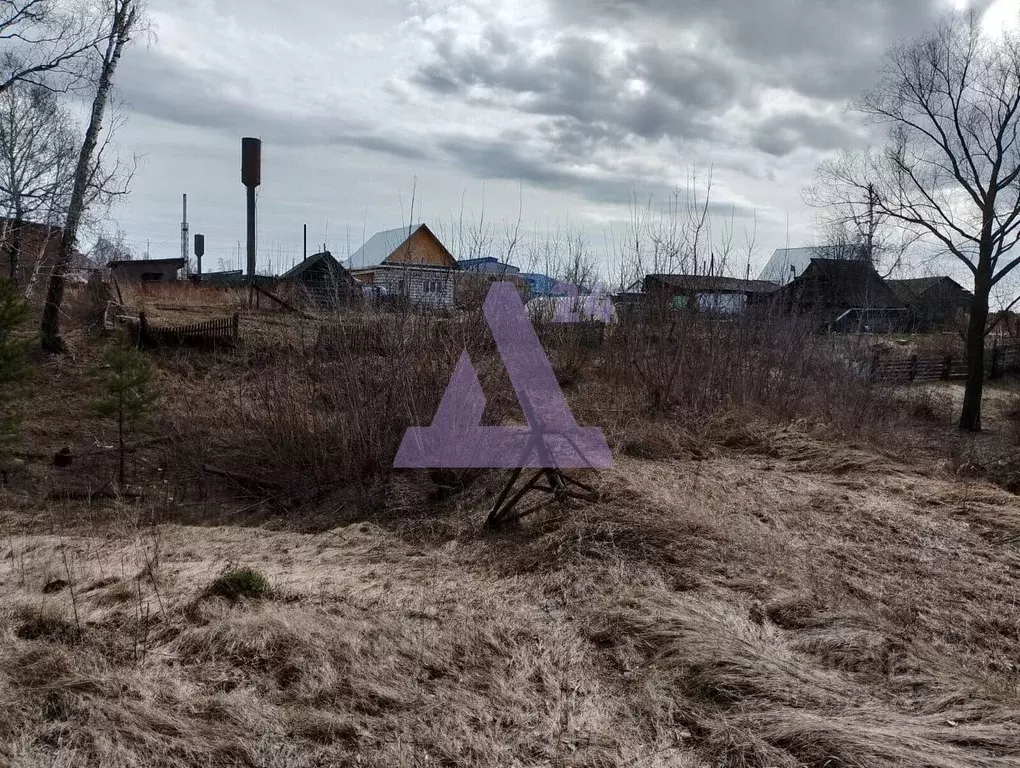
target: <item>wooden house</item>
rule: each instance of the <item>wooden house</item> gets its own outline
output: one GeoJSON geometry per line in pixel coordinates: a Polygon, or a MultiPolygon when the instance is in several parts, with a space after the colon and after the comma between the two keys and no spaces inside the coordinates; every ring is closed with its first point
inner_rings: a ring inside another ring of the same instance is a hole
{"type": "Polygon", "coordinates": [[[948,276],[936,276],[911,279],[887,280],[888,285],[907,308],[909,330],[923,333],[951,328],[955,320],[962,314],[969,312],[974,295],[948,276]]]}
{"type": "Polygon", "coordinates": [[[904,329],[907,321],[907,308],[869,262],[862,260],[832,259],[813,258],[803,273],[782,289],[781,298],[790,310],[798,313],[814,315],[822,326],[831,331],[844,332],[890,332],[904,329]]]}
{"type": "Polygon", "coordinates": [[[848,243],[840,245],[822,245],[777,249],[761,271],[758,279],[784,285],[788,284],[801,275],[808,267],[813,259],[846,260],[860,261],[867,258],[865,247],[848,243]]]}
{"type": "Polygon", "coordinates": [[[310,302],[321,308],[328,308],[349,303],[361,297],[360,287],[349,271],[327,250],[308,257],[278,278],[280,283],[296,289],[310,302]]]}
{"type": "Polygon", "coordinates": [[[723,276],[697,275],[654,274],[644,277],[643,292],[648,300],[666,302],[675,309],[689,309],[724,315],[740,314],[747,307],[763,302],[779,289],[778,285],[769,281],[741,279],[723,276]]]}
{"type": "Polygon", "coordinates": [[[427,226],[423,224],[413,228],[400,228],[377,233],[349,258],[346,265],[351,274],[360,282],[383,289],[388,296],[404,298],[414,304],[446,309],[454,308],[454,276],[459,269],[458,263],[451,253],[427,226]]]}

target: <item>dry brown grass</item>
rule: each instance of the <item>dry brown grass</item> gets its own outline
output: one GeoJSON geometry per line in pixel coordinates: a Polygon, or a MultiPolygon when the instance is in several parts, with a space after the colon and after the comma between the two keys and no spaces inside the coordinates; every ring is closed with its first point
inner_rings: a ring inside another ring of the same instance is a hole
{"type": "Polygon", "coordinates": [[[156,533],[113,522],[55,537],[11,534],[4,548],[3,690],[15,705],[0,720],[8,759],[19,765],[100,764],[301,766],[354,760],[371,765],[468,765],[999,766],[1017,759],[1017,581],[1010,546],[983,532],[991,518],[1001,530],[1020,531],[1012,499],[1002,491],[919,475],[887,458],[815,468],[789,434],[772,440],[772,456],[717,448],[701,461],[629,459],[597,478],[607,499],[594,507],[553,510],[518,532],[489,537],[478,532],[485,499],[467,505],[440,537],[415,537],[414,518],[433,515],[427,508],[409,509],[397,530],[361,523],[311,535],[238,528],[161,527],[156,533]],[[240,563],[267,575],[275,589],[272,600],[234,605],[209,596],[206,588],[226,566],[240,563]],[[43,588],[62,568],[66,545],[83,634],[74,633],[72,589],[44,596],[43,588]],[[47,616],[46,631],[18,636],[34,610],[47,616]]]}
{"type": "Polygon", "coordinates": [[[602,501],[552,507],[515,530],[484,534],[480,526],[503,477],[498,473],[393,473],[388,466],[405,426],[428,423],[456,356],[466,346],[492,393],[489,424],[520,419],[482,324],[393,313],[358,316],[355,327],[375,327],[369,344],[336,344],[331,329],[352,316],[300,319],[264,309],[243,316],[244,345],[234,351],[157,356],[166,405],[130,454],[143,498],[47,503],[49,489],[100,485],[110,469],[105,427],[84,414],[88,340],[40,371],[47,387],[26,427],[30,445],[0,502],[0,766],[429,766],[838,766],[1007,766],[1020,760],[1017,644],[1020,639],[1020,513],[1015,496],[947,463],[941,428],[953,387],[883,389],[826,377],[823,352],[762,351],[770,366],[791,361],[815,389],[786,374],[760,375],[739,352],[754,339],[733,328],[689,333],[672,349],[699,363],[656,409],[611,364],[620,347],[549,338],[551,359],[579,421],[605,428],[619,466],[589,476],[602,501]],[[210,587],[228,569],[264,574],[271,589],[257,599],[223,600],[210,587]],[[66,443],[74,449],[71,468],[52,467],[52,452],[66,443]],[[202,472],[202,464],[236,473],[232,478],[202,472]]]}
{"type": "Polygon", "coordinates": [[[755,614],[698,598],[653,590],[621,593],[604,607],[607,634],[628,637],[645,660],[635,682],[653,718],[684,725],[698,733],[707,750],[727,765],[940,766],[1013,766],[1020,755],[1020,701],[1016,688],[990,688],[973,679],[956,688],[951,662],[913,649],[909,639],[887,635],[866,617],[820,616],[808,632],[792,633],[755,614]]]}

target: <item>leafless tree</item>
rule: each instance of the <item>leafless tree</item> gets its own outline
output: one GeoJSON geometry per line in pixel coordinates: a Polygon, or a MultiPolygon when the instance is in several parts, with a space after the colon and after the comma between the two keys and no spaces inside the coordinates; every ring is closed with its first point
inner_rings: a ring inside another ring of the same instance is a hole
{"type": "Polygon", "coordinates": [[[74,156],[77,150],[77,141],[70,116],[52,92],[37,86],[20,83],[0,92],[0,207],[10,220],[8,249],[10,278],[17,283],[24,242],[23,234],[26,223],[53,225],[64,211],[70,195],[74,156]]]}
{"type": "Polygon", "coordinates": [[[54,90],[63,90],[81,83],[86,70],[84,65],[104,39],[103,30],[94,23],[97,3],[90,0],[72,3],[61,0],[0,0],[0,45],[4,49],[0,56],[0,93],[17,84],[31,84],[54,90]]]}
{"type": "Polygon", "coordinates": [[[91,261],[98,266],[105,266],[112,261],[132,260],[134,257],[126,241],[126,232],[119,227],[112,233],[104,232],[100,233],[90,251],[91,261]]]}
{"type": "Polygon", "coordinates": [[[41,343],[44,350],[58,352],[64,348],[59,332],[59,312],[63,297],[66,271],[72,259],[81,223],[86,210],[88,191],[95,183],[97,149],[101,153],[100,142],[114,75],[125,45],[130,41],[139,21],[141,6],[139,0],[108,0],[105,28],[105,40],[97,70],[91,113],[75,169],[73,186],[62,235],[61,247],[57,263],[50,278],[41,325],[41,343]]]}
{"type": "MultiPolygon", "coordinates": [[[[65,220],[73,188],[75,165],[80,147],[79,126],[65,107],[61,96],[43,87],[21,82],[0,93],[0,208],[9,218],[7,247],[10,279],[21,284],[23,256],[34,255],[34,265],[21,286],[27,296],[33,292],[36,279],[52,266],[42,258],[46,249],[39,253],[25,254],[23,250],[26,245],[23,234],[28,225],[46,225],[56,228],[65,220]]],[[[132,171],[117,158],[108,157],[115,119],[94,156],[85,195],[85,211],[91,214],[87,220],[91,226],[115,197],[124,192],[132,171]]]]}
{"type": "Polygon", "coordinates": [[[591,247],[586,235],[580,230],[573,232],[567,232],[565,238],[565,249],[552,276],[572,286],[576,286],[580,293],[585,294],[592,291],[600,280],[598,259],[591,247]]]}
{"type": "MultiPolygon", "coordinates": [[[[874,183],[868,183],[862,187],[831,183],[832,179],[827,172],[822,172],[815,181],[804,193],[805,202],[818,210],[816,225],[821,245],[832,258],[867,260],[886,278],[902,267],[908,252],[922,235],[916,228],[904,227],[901,222],[890,215],[879,205],[878,188],[874,183]]],[[[869,172],[867,166],[871,155],[846,152],[837,161],[824,166],[825,171],[832,165],[838,165],[858,179],[866,179],[869,172]]]]}
{"type": "Polygon", "coordinates": [[[925,239],[964,264],[974,276],[974,294],[967,330],[968,377],[959,427],[972,432],[981,428],[984,351],[991,290],[1020,264],[1020,257],[1009,253],[1020,238],[1020,36],[1009,31],[994,39],[983,35],[977,13],[950,15],[926,35],[891,49],[878,83],[852,106],[888,131],[884,148],[848,155],[820,167],[819,182],[841,188],[847,197],[859,197],[871,187],[875,190],[875,209],[902,228],[923,235],[925,239]]]}

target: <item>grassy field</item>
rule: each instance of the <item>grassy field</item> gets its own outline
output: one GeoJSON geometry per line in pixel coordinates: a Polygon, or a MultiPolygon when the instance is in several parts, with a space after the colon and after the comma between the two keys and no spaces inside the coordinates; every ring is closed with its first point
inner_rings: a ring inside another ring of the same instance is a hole
{"type": "MultiPolygon", "coordinates": [[[[393,435],[368,429],[347,406],[344,367],[296,373],[317,339],[316,329],[267,311],[243,317],[244,349],[219,355],[167,354],[156,357],[163,400],[157,415],[133,437],[128,493],[107,494],[113,462],[110,424],[88,414],[89,370],[101,341],[73,335],[74,355],[42,364],[0,520],[0,766],[691,766],[791,767],[1016,766],[1020,760],[1020,503],[999,480],[1015,451],[1015,383],[997,383],[987,398],[988,433],[968,442],[950,436],[955,384],[887,392],[882,420],[866,430],[822,398],[794,414],[778,410],[782,397],[735,404],[732,393],[705,406],[684,394],[675,408],[652,412],[613,396],[599,355],[558,349],[552,359],[580,421],[605,427],[618,461],[614,469],[589,474],[601,501],[558,505],[510,530],[486,533],[481,525],[503,478],[502,473],[393,473],[382,469],[393,435]],[[209,466],[260,476],[271,488],[200,471],[209,466]],[[53,467],[51,456],[65,446],[75,458],[69,467],[53,467]],[[371,445],[380,458],[352,464],[371,445]],[[295,405],[325,402],[310,415],[295,405]]],[[[399,385],[446,385],[444,362],[399,385]]],[[[412,416],[394,404],[396,437],[412,416]]]]}

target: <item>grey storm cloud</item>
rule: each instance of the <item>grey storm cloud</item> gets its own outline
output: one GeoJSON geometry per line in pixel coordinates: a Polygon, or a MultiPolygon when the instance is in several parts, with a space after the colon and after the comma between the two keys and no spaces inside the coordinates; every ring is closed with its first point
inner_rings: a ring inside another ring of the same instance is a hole
{"type": "MultiPolygon", "coordinates": [[[[468,172],[486,177],[520,181],[558,190],[575,192],[592,203],[616,205],[625,205],[651,197],[659,201],[669,199],[675,190],[674,186],[658,178],[642,178],[638,171],[622,167],[618,173],[587,174],[549,161],[543,154],[528,150],[522,140],[525,136],[517,131],[508,131],[495,139],[448,139],[440,142],[440,147],[455,162],[468,172]]],[[[717,215],[747,217],[754,215],[752,208],[726,201],[717,201],[710,204],[710,212],[717,215]]]]}
{"type": "MultiPolygon", "coordinates": [[[[944,0],[862,0],[853,4],[814,0],[782,0],[754,3],[738,0],[550,0],[554,22],[547,30],[505,28],[492,21],[478,35],[462,38],[456,26],[442,26],[424,34],[431,53],[407,78],[410,84],[435,97],[534,118],[511,152],[502,146],[501,136],[481,145],[463,141],[457,155],[479,174],[503,175],[511,168],[545,187],[581,181],[566,168],[578,164],[596,168],[607,184],[612,184],[620,154],[666,140],[680,158],[706,148],[718,158],[732,151],[761,153],[766,165],[799,149],[817,155],[839,148],[859,145],[866,137],[850,118],[843,122],[823,115],[836,112],[875,80],[885,51],[899,40],[919,34],[948,9],[944,0]],[[808,110],[795,103],[775,108],[770,90],[792,91],[814,107],[808,110]],[[614,29],[631,42],[621,57],[601,32],[614,29]],[[541,32],[546,46],[536,55],[528,36],[541,32]]],[[[979,0],[979,10],[991,0],[979,0]]]]}
{"type": "Polygon", "coordinates": [[[770,155],[781,157],[789,154],[799,148],[824,151],[853,146],[861,142],[863,137],[856,133],[846,122],[840,122],[827,117],[819,117],[803,112],[790,112],[767,118],[755,125],[752,132],[752,146],[770,155]]]}
{"type": "MultiPolygon", "coordinates": [[[[729,58],[751,64],[760,78],[793,86],[808,95],[844,99],[857,93],[872,81],[880,55],[893,43],[929,27],[949,6],[941,0],[857,0],[848,3],[831,0],[773,0],[766,2],[739,0],[550,0],[557,20],[561,23],[598,28],[613,24],[641,24],[695,31],[722,47],[729,58]]],[[[990,0],[978,0],[970,5],[980,12],[991,5],[990,0]]]]}
{"type": "Polygon", "coordinates": [[[447,29],[433,37],[434,58],[411,75],[411,82],[441,96],[459,96],[467,102],[490,106],[501,103],[521,112],[554,118],[554,124],[564,129],[564,121],[573,120],[580,126],[576,129],[606,141],[619,141],[628,135],[653,140],[667,135],[703,138],[710,135],[717,113],[736,103],[745,91],[737,73],[710,55],[647,44],[628,55],[622,63],[608,65],[608,45],[580,35],[562,35],[551,53],[533,58],[525,50],[508,44],[505,31],[488,28],[478,49],[458,49],[455,32],[447,29]],[[624,87],[629,80],[641,80],[648,88],[643,93],[629,92],[624,87]]]}
{"type": "Polygon", "coordinates": [[[422,159],[428,156],[424,150],[410,141],[380,133],[379,128],[347,118],[329,118],[283,113],[261,107],[257,100],[243,100],[232,94],[247,91],[243,84],[226,81],[222,73],[205,73],[182,66],[173,58],[160,53],[158,49],[136,50],[118,71],[117,85],[120,97],[133,111],[170,123],[219,131],[233,136],[257,135],[284,146],[347,146],[383,153],[405,159],[422,159]]]}

